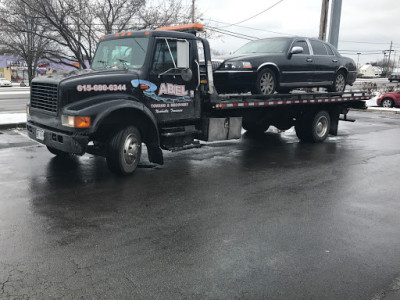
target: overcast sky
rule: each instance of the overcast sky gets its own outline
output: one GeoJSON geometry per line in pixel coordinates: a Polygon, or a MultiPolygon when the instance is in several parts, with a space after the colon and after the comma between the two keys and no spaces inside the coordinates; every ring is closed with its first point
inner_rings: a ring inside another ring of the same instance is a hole
{"type": "MultiPolygon", "coordinates": [[[[204,22],[210,26],[259,38],[273,37],[285,35],[294,35],[312,37],[318,37],[321,11],[322,0],[196,0],[196,6],[202,13],[204,22]],[[231,24],[236,23],[251,17],[270,7],[276,5],[262,14],[235,26],[225,27],[231,24]]],[[[392,53],[398,62],[400,55],[400,0],[343,0],[338,49],[345,55],[351,57],[357,62],[357,52],[362,53],[359,57],[360,65],[369,62],[383,59],[383,50],[390,49],[390,42],[393,41],[393,49],[397,51],[392,53]]],[[[249,41],[225,35],[221,35],[211,40],[211,47],[219,51],[230,53],[249,41]]]]}

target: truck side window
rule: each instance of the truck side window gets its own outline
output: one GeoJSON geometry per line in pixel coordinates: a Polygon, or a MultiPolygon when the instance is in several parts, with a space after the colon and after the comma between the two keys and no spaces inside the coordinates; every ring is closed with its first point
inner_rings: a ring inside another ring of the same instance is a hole
{"type": "Polygon", "coordinates": [[[157,72],[164,72],[170,69],[175,67],[174,62],[177,62],[177,40],[172,40],[158,39],[156,43],[155,51],[153,59],[153,64],[152,69],[157,72]]]}
{"type": "Polygon", "coordinates": [[[293,43],[292,48],[298,46],[298,47],[302,47],[303,49],[304,50],[302,54],[310,54],[309,48],[307,42],[303,40],[298,40],[293,43]]]}

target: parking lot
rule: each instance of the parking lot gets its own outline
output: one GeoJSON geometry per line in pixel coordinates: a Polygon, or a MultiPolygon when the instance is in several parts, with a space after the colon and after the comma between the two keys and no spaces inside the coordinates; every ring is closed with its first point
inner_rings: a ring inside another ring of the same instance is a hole
{"type": "Polygon", "coordinates": [[[165,166],[154,166],[144,160],[134,175],[126,178],[116,177],[109,172],[104,160],[87,155],[67,161],[55,159],[44,147],[26,139],[24,130],[2,130],[0,137],[0,203],[0,298],[33,299],[61,298],[132,299],[398,299],[400,284],[400,204],[398,194],[400,154],[400,120],[398,114],[351,112],[349,116],[358,120],[354,123],[340,122],[339,136],[330,138],[323,144],[299,143],[293,130],[281,133],[271,128],[261,139],[245,135],[237,141],[204,144],[202,148],[179,152],[165,152],[165,166]]]}

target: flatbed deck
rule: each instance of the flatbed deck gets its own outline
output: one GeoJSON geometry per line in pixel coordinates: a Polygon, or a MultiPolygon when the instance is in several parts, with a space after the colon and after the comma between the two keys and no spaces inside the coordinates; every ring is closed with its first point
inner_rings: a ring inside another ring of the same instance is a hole
{"type": "Polygon", "coordinates": [[[359,101],[371,99],[371,95],[363,92],[353,92],[349,93],[307,93],[285,94],[263,95],[222,95],[218,96],[218,100],[212,103],[212,109],[227,109],[247,107],[247,108],[258,107],[266,107],[284,105],[309,104],[353,102],[357,108],[362,108],[364,102],[359,101]]]}

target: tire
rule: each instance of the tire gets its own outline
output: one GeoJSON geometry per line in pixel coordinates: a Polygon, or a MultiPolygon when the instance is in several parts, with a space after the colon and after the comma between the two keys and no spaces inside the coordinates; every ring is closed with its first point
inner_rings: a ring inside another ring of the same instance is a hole
{"type": "Polygon", "coordinates": [[[274,72],[270,69],[266,68],[260,71],[257,76],[255,89],[253,93],[258,94],[268,95],[272,94],[276,91],[277,83],[276,77],[274,72]]]}
{"type": "Polygon", "coordinates": [[[113,136],[110,139],[108,143],[108,151],[106,159],[109,169],[114,173],[118,175],[128,175],[134,173],[137,167],[140,160],[141,152],[141,136],[139,130],[133,126],[129,126],[119,131],[113,136]]]}
{"type": "Polygon", "coordinates": [[[346,75],[344,71],[338,71],[335,76],[333,83],[334,84],[330,87],[328,89],[329,92],[344,92],[344,91],[346,87],[346,75]]]}
{"type": "Polygon", "coordinates": [[[59,150],[50,146],[46,146],[49,152],[58,157],[62,158],[66,158],[71,157],[71,154],[70,153],[59,150]]]}
{"type": "Polygon", "coordinates": [[[382,108],[383,107],[390,108],[394,106],[393,100],[389,98],[384,98],[381,103],[382,108]]]}
{"type": "Polygon", "coordinates": [[[309,117],[305,116],[296,123],[295,128],[297,137],[302,141],[308,142],[319,143],[324,141],[328,137],[330,129],[331,121],[329,113],[326,111],[322,110],[313,115],[309,117]]]}

